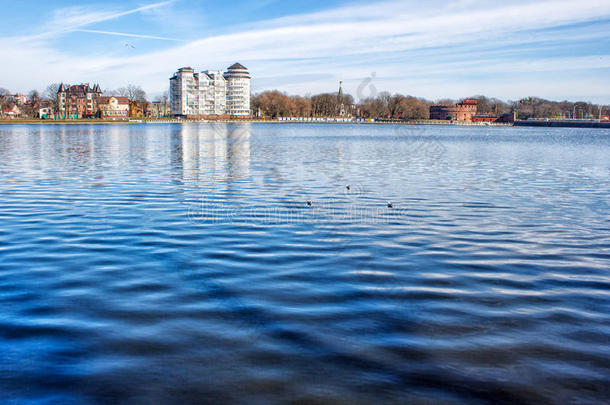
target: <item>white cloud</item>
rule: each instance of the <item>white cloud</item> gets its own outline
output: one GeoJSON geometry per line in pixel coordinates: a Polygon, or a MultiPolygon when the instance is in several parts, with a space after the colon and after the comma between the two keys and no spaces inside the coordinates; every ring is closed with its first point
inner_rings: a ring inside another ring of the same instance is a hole
{"type": "Polygon", "coordinates": [[[181,39],[162,37],[158,36],[138,34],[128,33],[109,31],[96,30],[84,29],[79,29],[74,32],[81,32],[98,34],[125,37],[133,38],[154,39],[166,41],[185,42],[181,39]]]}
{"type": "MultiPolygon", "coordinates": [[[[334,77],[345,79],[349,91],[354,91],[358,81],[373,71],[377,72],[381,85],[386,84],[396,91],[431,97],[444,90],[450,98],[461,96],[453,93],[474,94],[481,86],[498,96],[508,98],[518,91],[525,95],[538,91],[547,91],[562,98],[589,89],[592,98],[609,96],[599,95],[599,86],[588,86],[585,78],[573,82],[550,86],[525,80],[508,86],[485,79],[477,83],[476,79],[465,79],[462,84],[448,80],[464,73],[518,77],[528,73],[573,71],[610,68],[610,55],[571,55],[519,56],[520,49],[498,54],[498,48],[521,46],[525,49],[535,41],[558,43],[557,33],[546,33],[543,29],[609,18],[610,14],[606,0],[593,0],[579,3],[565,0],[502,2],[475,0],[444,2],[434,0],[430,2],[398,1],[344,7],[326,12],[284,17],[249,26],[241,32],[205,38],[162,50],[128,56],[108,56],[89,59],[87,55],[74,55],[47,47],[44,41],[31,42],[29,46],[16,47],[5,41],[0,48],[8,63],[0,68],[3,77],[13,77],[20,86],[43,87],[45,83],[64,80],[77,81],[101,81],[109,87],[116,87],[130,82],[141,84],[152,93],[163,91],[168,85],[168,78],[176,68],[191,65],[196,68],[221,68],[237,60],[246,63],[256,77],[267,83],[272,83],[273,76],[295,77],[295,83],[285,83],[280,89],[302,93],[334,90],[334,77]],[[312,78],[305,82],[296,78],[305,76],[312,78]],[[444,82],[443,90],[432,87],[444,82]],[[36,73],[41,65],[46,67],[43,72],[36,73]],[[435,55],[430,49],[439,49],[435,55]]],[[[70,30],[94,31],[82,28],[90,24],[164,6],[168,1],[123,12],[111,11],[68,13],[70,30]]],[[[601,39],[607,41],[608,33],[589,29],[585,26],[572,30],[570,39],[579,36],[589,43],[601,39]]],[[[59,29],[52,24],[46,30],[57,35],[59,29]]],[[[98,34],[123,35],[115,32],[98,30],[98,34]]],[[[133,35],[152,38],[156,36],[142,33],[133,35]]]]}
{"type": "Polygon", "coordinates": [[[47,39],[59,35],[68,33],[93,24],[113,20],[133,14],[144,12],[148,10],[156,9],[171,4],[175,0],[167,0],[124,11],[110,10],[98,10],[90,11],[90,8],[82,6],[77,6],[62,8],[54,10],[50,19],[43,27],[40,33],[28,36],[17,38],[18,42],[26,42],[47,39]]]}

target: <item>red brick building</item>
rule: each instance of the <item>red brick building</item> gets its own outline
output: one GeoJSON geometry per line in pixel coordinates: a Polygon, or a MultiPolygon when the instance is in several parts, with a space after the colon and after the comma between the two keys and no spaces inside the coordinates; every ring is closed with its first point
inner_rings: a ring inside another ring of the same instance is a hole
{"type": "Polygon", "coordinates": [[[496,114],[492,113],[485,113],[481,114],[478,114],[473,117],[472,118],[472,122],[476,122],[485,123],[485,122],[492,123],[496,121],[497,121],[498,117],[496,114]]]}
{"type": "Polygon", "coordinates": [[[477,113],[477,109],[478,101],[476,100],[467,99],[460,102],[460,103],[453,105],[435,105],[430,107],[430,119],[435,120],[461,121],[464,122],[472,122],[474,117],[477,113]]]}
{"type": "Polygon", "coordinates": [[[98,113],[98,100],[101,96],[102,92],[98,84],[91,87],[88,84],[74,85],[73,86],[61,84],[57,93],[58,119],[71,119],[90,118],[95,117],[98,113]]]}
{"type": "Polygon", "coordinates": [[[514,123],[516,119],[516,113],[515,112],[511,113],[504,114],[499,116],[493,113],[478,114],[472,118],[472,122],[485,123],[514,123]]]}

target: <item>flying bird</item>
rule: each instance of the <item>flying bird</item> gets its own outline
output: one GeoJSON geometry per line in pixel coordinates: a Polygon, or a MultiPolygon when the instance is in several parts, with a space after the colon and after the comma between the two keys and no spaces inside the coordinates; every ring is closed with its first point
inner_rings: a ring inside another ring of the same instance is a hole
{"type": "Polygon", "coordinates": [[[126,42],[125,44],[124,42],[124,47],[127,48],[131,48],[135,49],[135,46],[131,44],[126,42]]]}

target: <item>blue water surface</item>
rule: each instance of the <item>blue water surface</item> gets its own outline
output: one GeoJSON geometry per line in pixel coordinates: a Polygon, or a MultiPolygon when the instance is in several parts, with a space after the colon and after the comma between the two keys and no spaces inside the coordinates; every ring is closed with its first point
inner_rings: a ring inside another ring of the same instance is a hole
{"type": "Polygon", "coordinates": [[[0,126],[0,402],[8,404],[393,404],[517,403],[528,404],[602,403],[610,399],[610,130],[377,125],[200,124],[0,126]]]}

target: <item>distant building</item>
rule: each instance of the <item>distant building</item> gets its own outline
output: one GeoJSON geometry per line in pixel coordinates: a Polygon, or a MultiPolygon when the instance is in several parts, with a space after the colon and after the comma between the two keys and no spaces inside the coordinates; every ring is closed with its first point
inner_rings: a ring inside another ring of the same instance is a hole
{"type": "Polygon", "coordinates": [[[247,70],[243,65],[237,63],[228,68],[227,72],[209,70],[196,73],[193,68],[189,67],[180,68],[170,79],[170,109],[171,115],[199,118],[215,116],[250,116],[250,76],[247,70]]]}
{"type": "Polygon", "coordinates": [[[339,117],[343,117],[346,116],[346,112],[345,99],[343,90],[342,86],[344,81],[340,81],[339,84],[339,89],[337,94],[338,110],[339,108],[338,115],[339,117]]]}
{"type": "Polygon", "coordinates": [[[15,94],[12,98],[17,106],[21,106],[25,104],[27,101],[27,96],[23,94],[15,94]]]}
{"type": "Polygon", "coordinates": [[[16,105],[12,105],[11,107],[4,108],[2,111],[2,115],[7,118],[11,119],[19,117],[21,115],[21,111],[16,105]]]}
{"type": "Polygon", "coordinates": [[[515,112],[511,112],[513,113],[507,113],[499,116],[497,120],[494,122],[503,123],[513,123],[515,122],[517,118],[517,113],[515,112]]]}
{"type": "Polygon", "coordinates": [[[472,118],[472,122],[485,123],[493,123],[497,121],[498,120],[498,116],[496,114],[492,113],[480,113],[482,114],[478,114],[473,117],[472,118]]]}
{"type": "Polygon", "coordinates": [[[467,122],[472,122],[474,117],[477,113],[478,100],[474,100],[468,99],[454,105],[435,105],[430,107],[430,119],[435,120],[443,120],[467,122]]]}
{"type": "Polygon", "coordinates": [[[125,119],[129,117],[130,109],[130,102],[127,97],[111,96],[109,97],[99,97],[97,101],[98,106],[99,110],[99,114],[100,118],[105,119],[125,119]]]}
{"type": "Polygon", "coordinates": [[[87,84],[69,86],[62,83],[59,88],[57,94],[57,103],[58,109],[57,114],[59,119],[70,119],[91,118],[96,116],[98,112],[98,100],[101,96],[102,92],[98,84],[91,87],[87,84]]]}
{"type": "Polygon", "coordinates": [[[134,118],[141,118],[145,116],[144,106],[139,102],[132,100],[128,100],[129,108],[129,117],[134,118]]]}
{"type": "Polygon", "coordinates": [[[472,122],[485,123],[514,123],[516,119],[516,112],[512,112],[514,113],[509,113],[501,115],[493,114],[495,113],[490,113],[478,114],[472,117],[472,122]]]}
{"type": "Polygon", "coordinates": [[[147,110],[147,116],[149,117],[158,118],[170,116],[171,112],[169,102],[165,101],[156,101],[149,104],[147,110]]]}
{"type": "Polygon", "coordinates": [[[53,101],[43,100],[40,104],[38,111],[38,118],[43,119],[53,118],[54,114],[53,101]]]}

